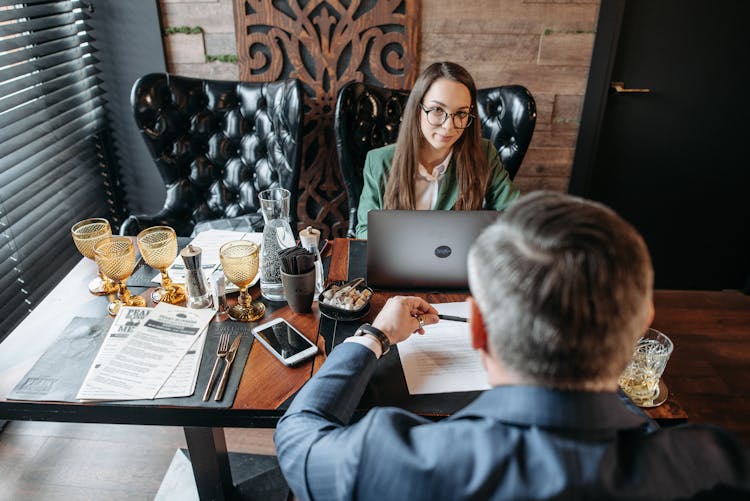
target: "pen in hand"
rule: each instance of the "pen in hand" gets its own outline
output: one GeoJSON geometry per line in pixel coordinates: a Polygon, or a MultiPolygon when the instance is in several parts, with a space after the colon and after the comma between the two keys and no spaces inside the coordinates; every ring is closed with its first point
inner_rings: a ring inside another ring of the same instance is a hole
{"type": "Polygon", "coordinates": [[[464,317],[459,317],[457,316],[438,314],[439,319],[452,321],[461,322],[466,322],[469,320],[468,319],[464,317]]]}

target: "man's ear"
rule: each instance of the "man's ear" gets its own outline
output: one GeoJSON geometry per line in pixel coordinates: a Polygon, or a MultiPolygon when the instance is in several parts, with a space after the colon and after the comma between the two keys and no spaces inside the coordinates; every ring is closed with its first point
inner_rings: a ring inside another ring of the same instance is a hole
{"type": "Polygon", "coordinates": [[[652,323],[655,316],[655,308],[652,299],[649,303],[649,308],[650,308],[648,320],[647,325],[647,327],[650,327],[652,323]]]}
{"type": "Polygon", "coordinates": [[[471,296],[467,298],[470,311],[469,325],[472,341],[472,348],[479,350],[488,351],[487,342],[487,336],[482,315],[476,302],[471,296]]]}

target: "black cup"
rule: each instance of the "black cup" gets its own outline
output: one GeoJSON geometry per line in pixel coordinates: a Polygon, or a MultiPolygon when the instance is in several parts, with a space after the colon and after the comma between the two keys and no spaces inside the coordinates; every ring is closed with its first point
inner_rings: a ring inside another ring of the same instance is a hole
{"type": "Polygon", "coordinates": [[[300,313],[308,313],[312,311],[312,304],[315,293],[315,268],[306,273],[293,275],[281,271],[281,279],[286,299],[293,312],[300,313]]]}

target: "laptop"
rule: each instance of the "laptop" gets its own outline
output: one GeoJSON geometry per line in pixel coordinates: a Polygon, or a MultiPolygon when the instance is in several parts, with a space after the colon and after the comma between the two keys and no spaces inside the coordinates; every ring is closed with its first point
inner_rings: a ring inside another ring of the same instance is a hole
{"type": "Polygon", "coordinates": [[[500,212],[486,210],[470,211],[420,210],[373,210],[368,213],[367,266],[367,282],[370,287],[381,289],[412,290],[419,289],[451,290],[456,289],[464,290],[468,288],[467,258],[470,247],[479,234],[500,216],[500,212]]]}

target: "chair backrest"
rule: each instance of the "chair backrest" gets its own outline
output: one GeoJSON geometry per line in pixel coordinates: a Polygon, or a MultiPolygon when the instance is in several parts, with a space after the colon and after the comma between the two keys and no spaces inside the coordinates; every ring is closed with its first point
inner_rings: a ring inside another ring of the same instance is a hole
{"type": "Polygon", "coordinates": [[[268,188],[283,187],[292,193],[290,206],[295,213],[302,148],[302,89],[298,79],[264,83],[203,80],[158,73],[142,76],[132,87],[131,99],[135,120],[166,186],[167,196],[162,210],[156,215],[130,216],[123,225],[122,234],[132,234],[152,224],[169,224],[181,235],[189,235],[196,223],[212,219],[231,218],[260,211],[258,193],[268,188]]]}
{"type": "MultiPolygon", "coordinates": [[[[349,226],[347,235],[354,238],[357,222],[357,209],[362,188],[364,161],[369,150],[395,142],[397,138],[402,112],[408,98],[409,91],[389,89],[357,82],[353,82],[344,86],[339,93],[335,111],[335,129],[340,171],[347,193],[349,208],[349,226]]],[[[519,169],[532,137],[536,121],[536,105],[533,97],[525,87],[518,85],[503,86],[478,90],[478,114],[482,129],[482,135],[494,144],[512,180],[519,169]]]]}
{"type": "Polygon", "coordinates": [[[349,210],[349,224],[347,235],[352,238],[355,234],[357,219],[357,209],[363,185],[363,171],[366,154],[372,149],[393,143],[397,140],[403,110],[410,92],[384,88],[357,82],[353,82],[344,86],[339,93],[335,111],[335,132],[339,166],[347,195],[349,210]]]}
{"type": "Polygon", "coordinates": [[[482,136],[490,140],[497,150],[504,167],[508,172],[511,180],[515,178],[530,144],[536,124],[536,106],[534,98],[526,88],[520,85],[507,85],[496,87],[477,90],[478,114],[482,127],[482,136]]]}

